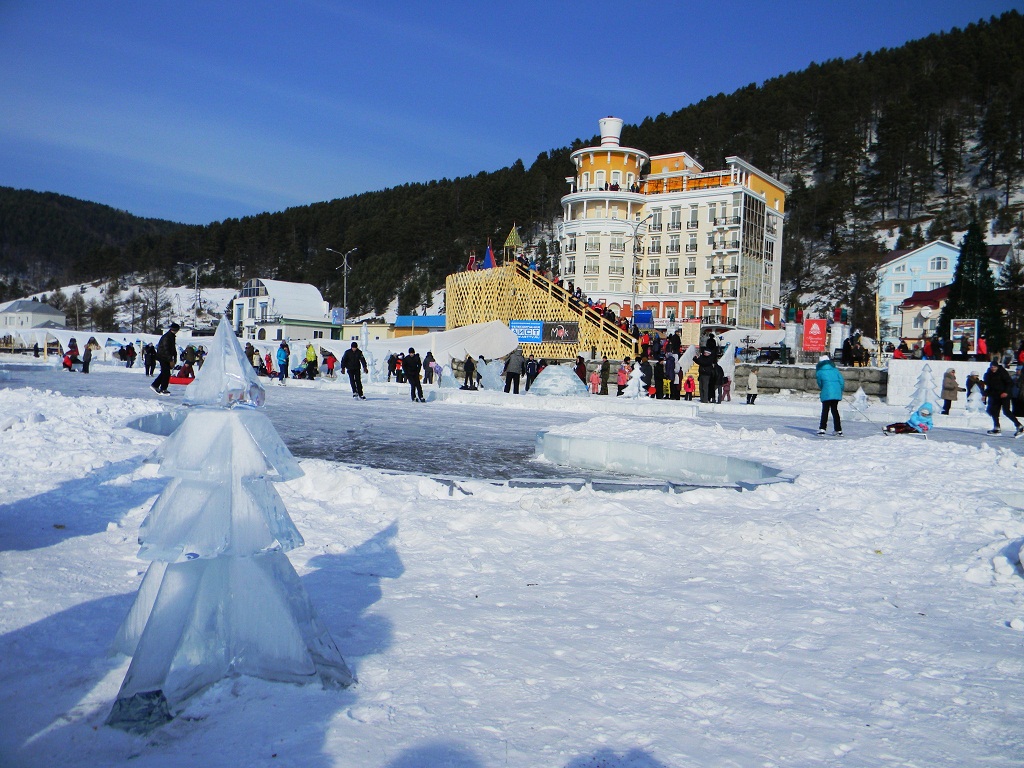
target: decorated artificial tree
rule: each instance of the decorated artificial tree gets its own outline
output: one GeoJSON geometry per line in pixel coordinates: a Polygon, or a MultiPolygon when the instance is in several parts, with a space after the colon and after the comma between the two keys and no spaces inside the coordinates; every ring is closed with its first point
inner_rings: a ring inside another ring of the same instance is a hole
{"type": "Polygon", "coordinates": [[[914,393],[907,409],[911,412],[915,412],[923,403],[930,402],[934,406],[942,400],[939,389],[936,385],[931,368],[927,363],[922,368],[917,380],[914,393]]]}
{"type": "Polygon", "coordinates": [[[355,681],[333,641],[321,622],[285,552],[304,544],[272,482],[301,477],[302,471],[265,414],[260,411],[266,394],[227,323],[221,321],[202,369],[186,392],[185,401],[191,408],[182,425],[146,460],[160,465],[160,473],[173,478],[158,498],[141,526],[139,557],[151,561],[135,601],[116,638],[114,648],[133,657],[107,723],[132,733],[145,733],[171,720],[187,699],[224,677],[243,675],[300,683],[319,681],[327,687],[345,687],[355,681]]]}

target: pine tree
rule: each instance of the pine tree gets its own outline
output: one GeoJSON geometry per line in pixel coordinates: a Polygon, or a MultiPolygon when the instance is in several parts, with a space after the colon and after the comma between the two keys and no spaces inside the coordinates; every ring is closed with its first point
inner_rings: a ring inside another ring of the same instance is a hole
{"type": "Polygon", "coordinates": [[[950,339],[951,319],[977,319],[979,323],[979,333],[986,336],[989,350],[1001,350],[1006,344],[1006,331],[995,283],[989,264],[986,246],[976,210],[972,210],[971,222],[963,239],[947,302],[942,311],[939,324],[940,335],[950,339]]]}
{"type": "Polygon", "coordinates": [[[1005,311],[1005,318],[1011,341],[1017,342],[1024,337],[1024,263],[1021,259],[1016,253],[1006,261],[1000,271],[998,286],[1005,311]]]}

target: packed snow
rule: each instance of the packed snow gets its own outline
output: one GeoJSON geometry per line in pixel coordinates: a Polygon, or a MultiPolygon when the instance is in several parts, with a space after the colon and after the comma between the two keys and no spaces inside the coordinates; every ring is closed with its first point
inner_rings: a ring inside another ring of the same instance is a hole
{"type": "Polygon", "coordinates": [[[220,681],[189,699],[175,719],[143,738],[104,725],[130,661],[111,650],[149,564],[139,553],[139,528],[170,479],[146,460],[167,438],[126,427],[128,421],[182,405],[182,388],[170,398],[153,397],[142,371],[98,363],[88,376],[6,356],[0,368],[0,766],[279,766],[657,768],[673,766],[942,765],[1021,764],[1024,751],[1024,598],[1020,550],[1024,540],[1024,440],[988,436],[984,413],[939,417],[929,441],[882,434],[880,425],[907,417],[906,404],[846,403],[843,438],[814,437],[819,410],[814,395],[760,396],[756,405],[701,406],[610,397],[568,398],[429,388],[430,403],[410,403],[406,385],[371,383],[365,401],[353,400],[343,379],[268,388],[265,411],[298,461],[304,476],[274,485],[306,546],[287,553],[313,605],[358,682],[344,691],[239,677],[220,681]],[[515,486],[498,482],[526,466],[536,429],[738,457],[767,464],[796,479],[747,491],[709,487],[680,493],[515,486]],[[444,471],[462,478],[455,486],[429,474],[444,471]],[[354,462],[345,446],[364,445],[354,462]]]}

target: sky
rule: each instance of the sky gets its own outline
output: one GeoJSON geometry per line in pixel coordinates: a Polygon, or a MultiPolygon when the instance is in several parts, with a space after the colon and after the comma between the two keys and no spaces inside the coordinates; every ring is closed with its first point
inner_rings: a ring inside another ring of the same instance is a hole
{"type": "Polygon", "coordinates": [[[219,2],[0,0],[0,186],[56,192],[113,206],[137,215],[202,224],[413,183],[496,170],[521,159],[528,167],[540,153],[597,134],[597,119],[612,114],[631,124],[819,62],[888,47],[1024,7],[1015,0],[786,1],[773,3],[612,3],[602,0],[581,4],[526,0],[502,5],[455,0],[442,5],[390,0],[372,3],[322,0],[219,2]]]}

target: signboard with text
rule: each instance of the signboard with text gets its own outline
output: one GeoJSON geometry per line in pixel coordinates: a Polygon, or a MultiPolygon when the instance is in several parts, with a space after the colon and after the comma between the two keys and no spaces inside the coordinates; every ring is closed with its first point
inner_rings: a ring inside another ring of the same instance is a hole
{"type": "Polygon", "coordinates": [[[572,344],[579,343],[579,322],[562,322],[556,321],[550,322],[526,320],[513,320],[509,322],[510,329],[516,334],[519,343],[535,343],[550,342],[572,344]]]}
{"type": "Polygon", "coordinates": [[[827,330],[827,320],[822,318],[816,318],[814,319],[805,319],[803,329],[803,350],[809,352],[826,352],[827,330]]]}
{"type": "Polygon", "coordinates": [[[953,351],[957,354],[976,354],[976,345],[978,337],[978,321],[975,319],[951,319],[951,332],[950,336],[953,343],[953,351]],[[966,347],[963,345],[966,340],[966,347]]]}

